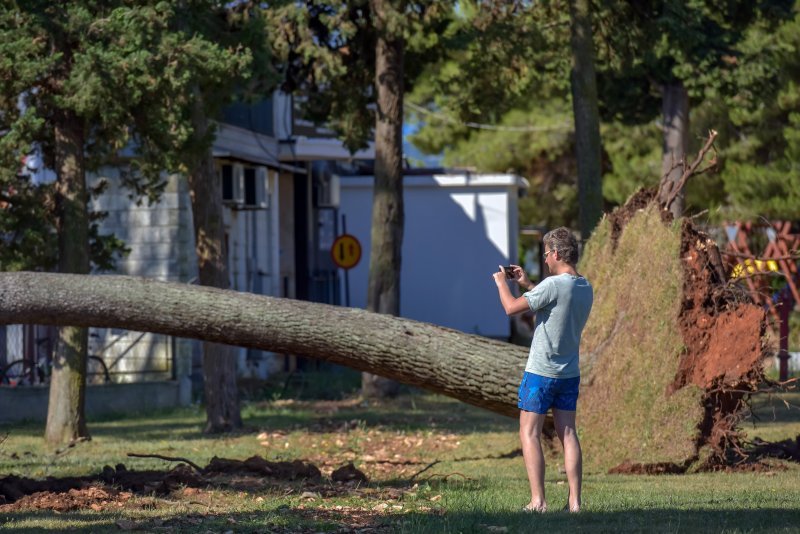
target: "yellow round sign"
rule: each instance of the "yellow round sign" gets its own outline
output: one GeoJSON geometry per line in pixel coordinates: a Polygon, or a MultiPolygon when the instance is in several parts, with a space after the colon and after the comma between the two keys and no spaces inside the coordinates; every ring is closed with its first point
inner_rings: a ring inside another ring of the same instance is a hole
{"type": "Polygon", "coordinates": [[[331,249],[331,255],[334,262],[338,267],[345,269],[349,269],[357,265],[361,258],[361,246],[359,242],[354,236],[348,234],[344,234],[337,237],[334,242],[331,249]]]}

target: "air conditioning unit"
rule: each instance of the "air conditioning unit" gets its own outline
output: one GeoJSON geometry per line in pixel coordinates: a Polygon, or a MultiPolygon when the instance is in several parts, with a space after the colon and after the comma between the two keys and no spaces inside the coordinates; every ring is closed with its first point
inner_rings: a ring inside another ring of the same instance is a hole
{"type": "Polygon", "coordinates": [[[244,203],[244,170],[241,164],[228,164],[226,163],[219,166],[220,177],[222,184],[222,197],[223,203],[237,206],[244,203]]]}
{"type": "Polygon", "coordinates": [[[243,171],[243,189],[244,193],[242,207],[246,209],[266,209],[269,205],[269,192],[268,169],[265,167],[245,167],[243,171]]]}
{"type": "Polygon", "coordinates": [[[334,207],[338,208],[340,203],[340,180],[338,175],[326,175],[328,176],[321,177],[317,185],[317,207],[334,207]]]}

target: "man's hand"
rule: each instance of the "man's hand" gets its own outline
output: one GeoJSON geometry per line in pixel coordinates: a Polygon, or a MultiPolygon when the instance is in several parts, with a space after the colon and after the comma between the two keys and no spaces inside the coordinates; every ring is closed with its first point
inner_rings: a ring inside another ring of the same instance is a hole
{"type": "Polygon", "coordinates": [[[496,272],[492,275],[497,285],[499,285],[504,283],[508,280],[506,276],[504,268],[502,266],[498,266],[499,268],[498,272],[496,272]]]}
{"type": "Polygon", "coordinates": [[[508,282],[513,280],[520,284],[526,283],[525,287],[532,284],[528,281],[522,268],[518,266],[512,266],[514,278],[510,279],[506,277],[506,272],[502,266],[499,266],[498,271],[492,275],[497,286],[501,303],[505,312],[509,316],[529,310],[529,305],[527,301],[523,296],[514,298],[508,286],[508,282]]]}
{"type": "Polygon", "coordinates": [[[513,279],[519,286],[527,291],[533,288],[534,284],[528,279],[524,270],[521,266],[511,264],[513,271],[513,279]]]}

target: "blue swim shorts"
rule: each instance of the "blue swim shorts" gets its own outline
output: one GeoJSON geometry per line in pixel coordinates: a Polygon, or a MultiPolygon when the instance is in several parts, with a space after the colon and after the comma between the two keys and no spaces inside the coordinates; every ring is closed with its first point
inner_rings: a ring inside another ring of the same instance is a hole
{"type": "Polygon", "coordinates": [[[563,379],[546,377],[531,373],[525,371],[519,389],[518,406],[521,410],[544,414],[552,407],[560,410],[575,411],[579,392],[580,377],[568,378],[563,379]]]}

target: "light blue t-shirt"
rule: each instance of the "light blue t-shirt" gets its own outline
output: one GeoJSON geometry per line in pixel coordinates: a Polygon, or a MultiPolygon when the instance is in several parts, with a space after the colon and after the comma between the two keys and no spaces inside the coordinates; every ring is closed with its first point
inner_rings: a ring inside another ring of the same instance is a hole
{"type": "Polygon", "coordinates": [[[593,302],[593,290],[591,285],[585,278],[564,273],[546,278],[532,290],[523,294],[532,310],[536,313],[534,334],[525,371],[552,378],[571,378],[580,376],[579,363],[579,348],[582,331],[587,321],[593,302]]]}

